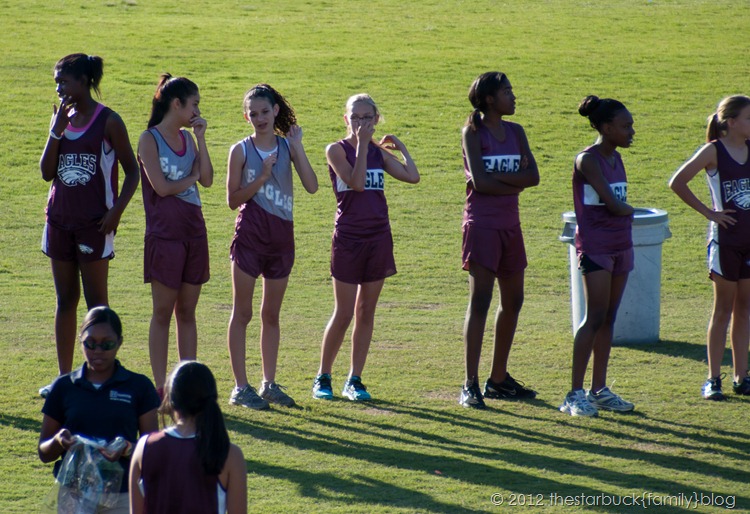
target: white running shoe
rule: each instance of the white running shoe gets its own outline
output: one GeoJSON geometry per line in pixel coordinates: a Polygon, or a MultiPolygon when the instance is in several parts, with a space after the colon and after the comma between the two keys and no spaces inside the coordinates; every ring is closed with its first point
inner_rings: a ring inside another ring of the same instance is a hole
{"type": "Polygon", "coordinates": [[[595,393],[591,391],[588,392],[586,396],[589,402],[599,409],[620,412],[629,412],[634,410],[634,404],[625,400],[618,395],[612,392],[607,386],[595,393]]]}
{"type": "Polygon", "coordinates": [[[579,389],[571,391],[567,394],[563,403],[559,408],[560,411],[574,416],[592,417],[598,415],[598,410],[588,399],[586,393],[583,389],[579,389]]]}

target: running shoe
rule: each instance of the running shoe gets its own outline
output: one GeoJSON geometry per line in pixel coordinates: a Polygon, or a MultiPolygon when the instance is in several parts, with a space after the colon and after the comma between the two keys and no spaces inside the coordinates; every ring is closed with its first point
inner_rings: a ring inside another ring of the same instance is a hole
{"type": "Polygon", "coordinates": [[[559,408],[561,412],[569,414],[572,416],[593,417],[598,415],[598,410],[588,399],[586,393],[583,389],[578,389],[569,392],[566,396],[564,402],[559,408]]]}
{"type": "Polygon", "coordinates": [[[720,376],[713,378],[709,378],[704,384],[702,388],[702,395],[704,399],[708,400],[721,401],[725,399],[725,397],[722,391],[722,378],[726,375],[722,374],[720,376]]]}
{"type": "Polygon", "coordinates": [[[464,407],[478,409],[485,409],[486,407],[478,382],[474,382],[469,386],[464,385],[459,398],[459,404],[464,407]]]}
{"type": "Polygon", "coordinates": [[[232,392],[230,397],[229,404],[237,405],[257,410],[264,410],[269,408],[269,402],[259,396],[254,388],[248,384],[241,388],[235,387],[232,392]]]}
{"type": "Polygon", "coordinates": [[[537,392],[526,387],[524,383],[517,381],[508,373],[504,381],[498,383],[494,382],[488,378],[486,382],[483,397],[493,399],[535,399],[537,392]]]}
{"type": "Polygon", "coordinates": [[[333,398],[333,394],[331,382],[331,374],[325,373],[317,376],[314,381],[312,391],[312,397],[315,399],[321,399],[330,400],[333,398]]]}
{"type": "Polygon", "coordinates": [[[634,404],[625,400],[618,395],[612,392],[609,387],[605,387],[596,392],[589,391],[586,396],[589,402],[599,410],[605,410],[619,412],[629,412],[634,410],[634,404]]]}
{"type": "Polygon", "coordinates": [[[273,403],[288,407],[292,407],[295,406],[295,402],[288,394],[283,391],[286,388],[274,382],[264,382],[259,390],[259,396],[270,403],[273,403]]]}
{"type": "Polygon", "coordinates": [[[733,382],[733,389],[736,394],[743,395],[750,395],[750,376],[746,376],[743,380],[739,382],[733,382]]]}
{"type": "Polygon", "coordinates": [[[51,383],[41,387],[38,391],[38,393],[41,398],[47,398],[51,390],[52,386],[52,384],[51,383]]]}
{"type": "Polygon", "coordinates": [[[371,399],[371,395],[367,391],[359,376],[352,376],[345,382],[343,390],[341,394],[350,400],[355,401],[366,401],[371,399]]]}

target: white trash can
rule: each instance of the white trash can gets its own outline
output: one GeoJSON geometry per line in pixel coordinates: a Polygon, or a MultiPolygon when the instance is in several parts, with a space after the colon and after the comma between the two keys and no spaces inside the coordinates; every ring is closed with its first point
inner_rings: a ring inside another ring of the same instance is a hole
{"type": "MultiPolygon", "coordinates": [[[[653,343],[659,341],[660,308],[661,258],[663,241],[671,236],[668,224],[668,215],[666,211],[653,208],[635,208],[632,230],[632,235],[634,250],[634,270],[630,273],[614,326],[613,344],[634,343],[653,343]]],[[[576,225],[576,217],[574,212],[567,212],[562,215],[564,223],[563,231],[559,240],[569,244],[569,260],[571,287],[572,330],[575,335],[585,316],[585,297],[581,273],[578,267],[578,260],[574,240],[576,225]]]]}

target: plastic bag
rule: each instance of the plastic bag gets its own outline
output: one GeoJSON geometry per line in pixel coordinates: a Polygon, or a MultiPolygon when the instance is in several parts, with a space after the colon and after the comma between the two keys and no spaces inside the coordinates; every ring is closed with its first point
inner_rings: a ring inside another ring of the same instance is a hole
{"type": "Polygon", "coordinates": [[[57,476],[55,485],[44,502],[45,508],[58,512],[77,514],[92,514],[100,507],[114,507],[119,497],[124,471],[118,462],[110,462],[98,450],[105,449],[113,454],[125,442],[119,437],[107,445],[106,441],[95,440],[80,436],[75,436],[76,442],[67,452],[57,476]]]}

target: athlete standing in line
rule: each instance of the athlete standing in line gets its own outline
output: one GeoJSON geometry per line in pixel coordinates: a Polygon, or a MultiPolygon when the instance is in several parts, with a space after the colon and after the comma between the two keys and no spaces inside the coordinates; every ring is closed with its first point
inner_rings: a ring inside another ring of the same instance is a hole
{"type": "Polygon", "coordinates": [[[748,373],[748,348],[750,337],[750,195],[747,185],[750,173],[750,96],[736,95],[721,100],[716,112],[709,119],[705,145],[677,171],[670,181],[670,187],[688,205],[706,217],[710,222],[708,249],[709,276],[713,282],[714,298],[712,313],[707,335],[708,378],[702,389],[702,397],[709,400],[723,400],[721,364],[726,344],[727,331],[731,322],[730,336],[734,369],[733,384],[734,393],[750,396],[750,377],[748,373]],[[706,170],[713,206],[709,207],[702,203],[689,188],[688,183],[702,170],[706,170]]]}
{"type": "Polygon", "coordinates": [[[634,405],[613,392],[606,385],[607,372],[616,315],[627,281],[628,275],[634,265],[634,255],[631,232],[633,209],[627,202],[627,179],[623,163],[617,148],[628,148],[632,143],[634,133],[632,116],[621,102],[611,99],[601,99],[592,95],[585,98],[579,106],[579,114],[589,119],[591,126],[600,133],[597,142],[583,150],[576,158],[573,174],[573,194],[577,225],[575,241],[586,299],[586,316],[576,333],[574,341],[571,390],[566,396],[560,410],[573,416],[596,416],[599,410],[625,412],[634,410],[634,405]],[[587,392],[582,388],[591,353],[594,357],[592,372],[591,389],[587,392]]]}
{"type": "Polygon", "coordinates": [[[254,133],[236,144],[230,149],[227,180],[227,203],[232,210],[239,208],[231,250],[233,289],[233,308],[228,330],[228,346],[235,385],[230,398],[230,403],[260,410],[268,408],[270,402],[291,407],[296,403],[275,381],[280,335],[279,318],[282,303],[294,261],[293,200],[292,163],[306,191],[312,194],[318,190],[318,182],[302,143],[302,129],[297,125],[294,111],[281,94],[267,84],[258,84],[246,93],[243,103],[245,118],[253,127],[254,133]],[[253,312],[252,300],[257,279],[261,274],[263,278],[260,344],[263,379],[258,392],[249,384],[245,367],[246,351],[246,331],[253,312]]]}
{"type": "Polygon", "coordinates": [[[499,399],[534,399],[536,392],[517,381],[507,371],[507,363],[524,297],[524,272],[527,262],[520,222],[518,202],[520,192],[539,183],[538,169],[523,128],[501,118],[515,114],[515,96],[510,82],[504,73],[488,72],[479,76],[470,87],[469,100],[474,108],[463,130],[462,140],[467,197],[464,211],[462,260],[464,269],[469,271],[470,298],[464,325],[465,363],[465,382],[458,401],[463,407],[485,409],[483,397],[499,399]],[[499,285],[500,303],[495,320],[494,352],[491,371],[483,395],[479,388],[478,371],[485,327],[495,282],[499,285]]]}
{"type": "Polygon", "coordinates": [[[154,96],[147,130],[139,138],[138,155],[143,176],[142,190],[146,217],[146,227],[144,253],[144,281],[151,284],[153,310],[149,333],[149,350],[154,381],[158,391],[162,396],[167,370],[169,332],[173,312],[176,320],[179,360],[195,360],[197,353],[196,309],[202,285],[209,280],[209,259],[207,235],[197,183],[209,188],[213,181],[213,169],[205,139],[207,124],[199,109],[200,96],[197,85],[188,79],[164,74],[161,78],[154,96]],[[196,140],[183,128],[192,127],[196,140]]]}
{"type": "MultiPolygon", "coordinates": [[[[130,143],[126,127],[119,115],[92,98],[92,90],[100,97],[99,85],[103,74],[103,59],[79,53],[66,56],[57,62],[54,69],[56,90],[61,102],[59,108],[54,105],[50,129],[40,163],[43,180],[52,182],[46,210],[46,222],[42,242],[42,250],[50,259],[56,293],[55,334],[59,375],[71,372],[76,339],[77,313],[81,283],[88,308],[108,304],[108,278],[109,260],[114,257],[114,236],[124,210],[137,189],[139,177],[137,162],[130,143]],[[121,192],[118,197],[118,160],[122,166],[125,176],[121,192]]],[[[38,390],[43,398],[49,393],[50,384],[38,390]]]]}
{"type": "Polygon", "coordinates": [[[347,137],[327,146],[326,153],[330,176],[338,204],[332,241],[331,271],[335,303],[334,312],[325,329],[321,350],[320,366],[313,385],[313,399],[332,399],[331,370],[350,323],[354,318],[350,371],[342,392],[343,396],[353,401],[370,400],[371,396],[362,382],[361,377],[372,338],[376,306],[386,278],[396,273],[392,238],[384,189],[386,173],[400,181],[416,184],[421,177],[406,147],[395,135],[387,134],[377,143],[372,139],[381,115],[373,99],[368,94],[357,94],[348,99],[344,118],[347,128],[347,137]],[[401,152],[403,162],[394,155],[392,151],[401,152]]]}

